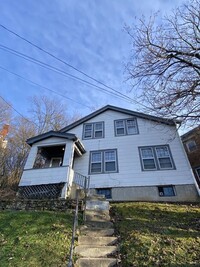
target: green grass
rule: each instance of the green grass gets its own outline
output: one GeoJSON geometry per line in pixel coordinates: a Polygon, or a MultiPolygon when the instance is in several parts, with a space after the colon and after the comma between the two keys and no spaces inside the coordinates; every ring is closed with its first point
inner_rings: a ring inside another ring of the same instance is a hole
{"type": "Polygon", "coordinates": [[[121,242],[120,249],[123,267],[140,266],[138,267],[146,266],[150,267],[159,266],[182,267],[200,266],[200,207],[193,205],[146,203],[121,203],[117,204],[113,204],[112,206],[114,217],[116,221],[116,228],[121,238],[121,242]]]}
{"type": "Polygon", "coordinates": [[[46,212],[4,211],[0,211],[0,266],[5,267],[47,267],[66,266],[71,241],[72,221],[72,216],[73,215],[59,212],[52,212],[44,211],[46,212]]]}

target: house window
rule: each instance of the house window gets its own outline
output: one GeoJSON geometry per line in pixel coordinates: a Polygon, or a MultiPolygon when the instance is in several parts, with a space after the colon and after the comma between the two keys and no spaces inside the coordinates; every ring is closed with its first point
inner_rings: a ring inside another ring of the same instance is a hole
{"type": "Polygon", "coordinates": [[[195,141],[196,140],[191,140],[187,142],[186,141],[186,145],[188,152],[192,152],[196,150],[197,149],[197,145],[195,141]]]}
{"type": "Polygon", "coordinates": [[[135,118],[131,119],[127,119],[117,120],[115,122],[115,134],[116,136],[120,136],[129,135],[138,134],[138,131],[137,122],[135,118]]]}
{"type": "Polygon", "coordinates": [[[62,165],[62,158],[60,157],[53,157],[52,159],[51,157],[50,165],[48,166],[53,167],[58,167],[62,165]]]}
{"type": "Polygon", "coordinates": [[[88,123],[83,125],[83,139],[88,139],[99,138],[103,138],[104,136],[104,123],[102,122],[99,122],[95,123],[88,123]]]}
{"type": "Polygon", "coordinates": [[[175,196],[175,191],[174,186],[158,186],[158,192],[160,197],[166,197],[175,196]]]}
{"type": "Polygon", "coordinates": [[[90,174],[107,173],[113,172],[117,172],[118,167],[117,166],[117,152],[115,148],[114,150],[110,150],[92,151],[90,154],[90,174]]]}
{"type": "Polygon", "coordinates": [[[97,189],[96,190],[97,194],[102,195],[104,195],[106,199],[112,199],[112,195],[111,188],[99,188],[97,189]]]}
{"type": "Polygon", "coordinates": [[[200,182],[200,167],[199,167],[195,169],[197,175],[200,182]]]}
{"type": "Polygon", "coordinates": [[[140,147],[139,150],[141,159],[142,167],[143,170],[164,170],[173,169],[175,168],[170,151],[169,146],[165,145],[161,146],[157,146],[145,147],[140,147]]]}

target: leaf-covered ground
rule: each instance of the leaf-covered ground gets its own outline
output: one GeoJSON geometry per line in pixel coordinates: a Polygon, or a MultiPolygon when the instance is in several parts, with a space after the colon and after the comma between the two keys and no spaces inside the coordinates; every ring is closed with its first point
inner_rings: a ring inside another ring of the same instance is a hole
{"type": "Polygon", "coordinates": [[[200,206],[196,205],[169,204],[149,203],[121,203],[119,204],[112,204],[112,210],[116,224],[116,228],[121,238],[120,250],[123,267],[139,266],[140,267],[144,266],[153,267],[157,266],[184,267],[200,266],[200,206]]]}
{"type": "Polygon", "coordinates": [[[66,267],[67,259],[69,252],[72,228],[72,215],[70,214],[55,212],[51,212],[45,211],[45,212],[5,211],[0,211],[0,266],[5,267],[54,267],[66,267]]]}

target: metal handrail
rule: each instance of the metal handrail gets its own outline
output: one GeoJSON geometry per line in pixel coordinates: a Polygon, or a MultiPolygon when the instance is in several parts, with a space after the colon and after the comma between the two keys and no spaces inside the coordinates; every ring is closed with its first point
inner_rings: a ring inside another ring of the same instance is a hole
{"type": "MultiPolygon", "coordinates": [[[[86,199],[88,195],[90,182],[90,177],[88,177],[84,176],[79,173],[75,172],[77,173],[74,173],[74,177],[73,182],[83,188],[84,190],[85,195],[84,199],[84,203],[83,220],[85,221],[86,200],[86,199]]],[[[75,237],[76,233],[76,229],[78,225],[78,216],[79,198],[79,189],[77,189],[76,192],[76,207],[74,216],[73,227],[72,238],[71,242],[70,251],[69,261],[67,267],[72,267],[73,265],[73,259],[72,261],[73,254],[75,237]]]]}
{"type": "Polygon", "coordinates": [[[69,261],[67,267],[71,267],[73,266],[73,262],[72,258],[73,256],[74,244],[76,232],[76,228],[78,225],[78,215],[79,199],[79,190],[76,190],[76,207],[74,216],[73,227],[72,238],[71,242],[70,251],[69,261]]]}

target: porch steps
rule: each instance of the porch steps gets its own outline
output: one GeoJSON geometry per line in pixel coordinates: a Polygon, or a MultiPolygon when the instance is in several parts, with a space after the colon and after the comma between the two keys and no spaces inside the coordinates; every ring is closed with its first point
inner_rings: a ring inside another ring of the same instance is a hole
{"type": "Polygon", "coordinates": [[[80,229],[80,235],[78,238],[78,245],[75,249],[75,254],[79,257],[76,263],[75,267],[107,267],[116,266],[117,262],[117,253],[118,249],[117,242],[117,237],[114,236],[114,229],[113,224],[110,220],[109,209],[109,202],[105,200],[104,196],[94,196],[94,199],[91,195],[86,202],[86,220],[85,224],[80,229]]]}

